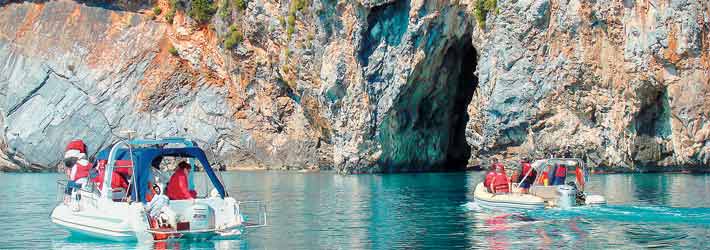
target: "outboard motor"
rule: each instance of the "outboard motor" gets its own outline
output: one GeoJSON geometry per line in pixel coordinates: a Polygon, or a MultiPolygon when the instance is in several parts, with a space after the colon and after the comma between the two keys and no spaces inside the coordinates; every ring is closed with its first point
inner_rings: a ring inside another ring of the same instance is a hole
{"type": "Polygon", "coordinates": [[[576,193],[577,193],[576,189],[571,186],[567,185],[562,185],[557,187],[557,192],[560,194],[558,202],[558,206],[563,209],[568,209],[576,205],[576,193]]]}
{"type": "Polygon", "coordinates": [[[206,204],[195,203],[190,209],[187,215],[190,221],[190,230],[200,230],[215,229],[215,213],[213,209],[206,204]]]}

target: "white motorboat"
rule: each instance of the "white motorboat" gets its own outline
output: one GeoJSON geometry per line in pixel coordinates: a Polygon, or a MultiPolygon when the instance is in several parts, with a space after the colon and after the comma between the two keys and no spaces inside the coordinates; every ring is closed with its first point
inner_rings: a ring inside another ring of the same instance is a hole
{"type": "Polygon", "coordinates": [[[597,205],[606,204],[605,198],[600,195],[590,195],[585,192],[585,185],[589,179],[589,173],[580,159],[572,158],[554,158],[535,161],[527,173],[521,173],[522,177],[518,183],[512,183],[510,188],[511,192],[503,193],[491,193],[487,187],[481,182],[474,188],[474,201],[482,207],[497,208],[530,209],[558,208],[567,209],[575,206],[590,205],[597,205]],[[538,174],[532,183],[527,193],[523,193],[519,187],[523,184],[523,180],[535,173],[557,173],[558,168],[565,168],[559,172],[564,173],[565,178],[546,180],[547,175],[543,174],[538,174]],[[575,176],[574,180],[565,183],[566,176],[569,172],[573,172],[575,176]]]}
{"type": "Polygon", "coordinates": [[[223,185],[220,173],[213,170],[204,153],[194,142],[181,138],[168,138],[159,140],[133,140],[123,141],[98,153],[94,165],[103,178],[100,182],[90,182],[77,189],[73,182],[59,181],[59,202],[50,215],[51,221],[75,233],[117,241],[155,241],[176,238],[239,238],[247,228],[267,226],[267,216],[265,204],[259,201],[239,201],[229,196],[223,185]],[[196,195],[195,199],[169,200],[160,208],[151,202],[151,184],[166,185],[167,180],[161,178],[160,166],[166,158],[185,159],[190,163],[189,182],[190,190],[200,189],[195,183],[200,174],[204,174],[203,191],[195,191],[196,195]],[[113,172],[122,168],[130,174],[128,190],[110,188],[112,183],[113,172]],[[250,211],[249,217],[250,221],[245,220],[245,209],[250,211]],[[194,171],[199,167],[201,172],[194,171]],[[161,209],[156,212],[151,209],[161,209]]]}

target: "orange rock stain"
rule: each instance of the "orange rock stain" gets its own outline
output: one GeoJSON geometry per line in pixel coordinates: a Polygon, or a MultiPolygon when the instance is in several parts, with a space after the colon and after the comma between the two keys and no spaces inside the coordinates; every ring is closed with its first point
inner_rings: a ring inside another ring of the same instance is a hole
{"type": "Polygon", "coordinates": [[[40,15],[42,12],[44,8],[44,4],[40,3],[39,4],[35,4],[28,12],[26,18],[25,18],[23,23],[17,31],[15,35],[16,39],[20,39],[24,37],[27,32],[32,30],[34,25],[37,21],[37,19],[40,15]]]}

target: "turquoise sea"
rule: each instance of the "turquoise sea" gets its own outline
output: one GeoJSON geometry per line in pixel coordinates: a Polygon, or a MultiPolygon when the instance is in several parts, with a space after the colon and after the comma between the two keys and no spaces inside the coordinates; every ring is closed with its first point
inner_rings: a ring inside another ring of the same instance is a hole
{"type": "Polygon", "coordinates": [[[239,200],[264,200],[268,202],[270,227],[249,231],[241,240],[203,241],[198,242],[180,241],[157,244],[117,243],[72,236],[66,231],[50,222],[48,216],[56,201],[58,174],[0,174],[0,249],[481,249],[637,249],[642,248],[707,249],[710,232],[710,175],[666,174],[614,174],[593,176],[588,191],[606,196],[609,202],[608,206],[579,208],[566,211],[552,210],[529,212],[493,211],[479,208],[472,200],[472,190],[485,174],[478,172],[341,176],[330,173],[240,172],[226,172],[223,176],[231,194],[239,200]]]}

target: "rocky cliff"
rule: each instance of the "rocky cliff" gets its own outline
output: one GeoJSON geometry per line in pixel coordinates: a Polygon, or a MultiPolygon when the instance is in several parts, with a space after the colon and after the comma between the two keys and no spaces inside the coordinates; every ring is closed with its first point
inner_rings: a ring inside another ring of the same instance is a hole
{"type": "Polygon", "coordinates": [[[120,139],[122,130],[131,129],[146,137],[191,136],[231,168],[268,168],[281,169],[332,168],[345,173],[453,170],[487,162],[491,157],[507,159],[567,154],[581,157],[593,166],[631,170],[673,166],[700,167],[710,165],[710,4],[702,1],[535,1],[455,0],[448,1],[358,0],[234,0],[82,1],[61,0],[55,1],[0,1],[0,161],[0,169],[30,171],[49,169],[58,162],[64,144],[72,138],[84,138],[92,152],[120,139]]]}

